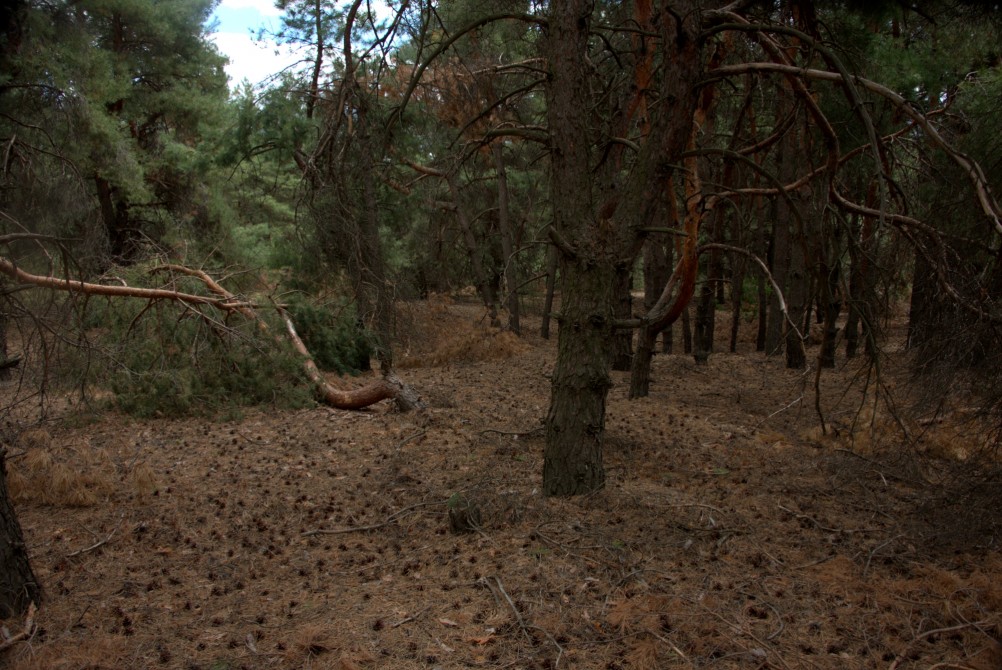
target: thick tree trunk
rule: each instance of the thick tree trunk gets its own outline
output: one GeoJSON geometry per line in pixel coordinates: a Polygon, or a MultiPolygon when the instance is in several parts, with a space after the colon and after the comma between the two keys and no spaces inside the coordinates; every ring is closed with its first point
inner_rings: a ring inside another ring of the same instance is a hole
{"type": "Polygon", "coordinates": [[[108,239],[108,252],[113,263],[127,264],[135,260],[138,250],[138,233],[130,227],[127,205],[115,197],[115,189],[108,180],[96,175],[95,180],[97,198],[108,239]]]}
{"type": "Polygon", "coordinates": [[[602,452],[606,399],[610,386],[610,340],[613,334],[615,270],[609,262],[603,265],[571,261],[563,263],[561,268],[562,284],[560,321],[557,360],[552,379],[551,402],[546,424],[543,483],[544,495],[575,495],[598,490],[604,483],[602,452]]]}
{"type": "Polygon", "coordinates": [[[0,620],[25,613],[33,602],[37,604],[41,601],[42,594],[40,585],[32,570],[23,537],[22,531],[9,496],[6,481],[7,472],[5,462],[6,451],[0,446],[0,620]]]}
{"type": "MultiPolygon", "coordinates": [[[[631,265],[641,248],[642,234],[657,214],[659,202],[692,135],[694,113],[698,106],[697,85],[702,78],[698,9],[690,3],[672,3],[672,11],[662,11],[660,29],[664,59],[672,64],[661,68],[658,90],[664,103],[652,112],[651,129],[627,172],[617,162],[600,159],[600,152],[608,148],[607,133],[595,121],[594,88],[590,85],[594,72],[589,56],[592,33],[590,22],[596,6],[586,0],[570,0],[549,4],[543,51],[549,68],[546,86],[551,166],[551,202],[554,220],[551,236],[561,251],[562,288],[559,344],[546,429],[543,488],[546,495],[570,495],[591,492],[603,485],[602,447],[605,405],[609,386],[610,340],[615,330],[615,292],[617,269],[631,265]]],[[[620,88],[618,92],[627,97],[646,94],[645,90],[620,88]]],[[[698,187],[690,194],[693,209],[701,202],[698,187]]]]}

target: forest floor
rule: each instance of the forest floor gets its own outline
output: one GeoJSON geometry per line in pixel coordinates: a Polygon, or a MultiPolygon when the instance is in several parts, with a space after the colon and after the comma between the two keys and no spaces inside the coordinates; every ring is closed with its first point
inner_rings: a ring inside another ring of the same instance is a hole
{"type": "MultiPolygon", "coordinates": [[[[650,397],[629,401],[627,373],[616,373],[608,404],[605,489],[573,500],[541,496],[544,419],[556,346],[532,333],[521,340],[481,325],[477,308],[443,299],[401,307],[400,376],[424,396],[428,411],[400,414],[389,401],[359,412],[249,410],[238,420],[136,420],[111,411],[95,416],[68,409],[61,418],[22,432],[10,447],[9,479],[36,573],[46,589],[33,638],[0,651],[0,666],[16,669],[469,668],[949,668],[1002,669],[1002,564],[995,535],[970,531],[982,515],[972,506],[938,507],[930,479],[978,439],[979,427],[949,409],[929,419],[895,417],[860,394],[865,365],[858,359],[822,373],[819,383],[826,435],[815,411],[814,372],[792,371],[743,342],[738,354],[718,353],[702,368],[684,354],[656,356],[650,397]],[[479,510],[480,526],[457,534],[449,518],[473,506],[479,510]],[[916,441],[911,449],[896,449],[902,424],[916,441]]],[[[890,353],[883,363],[886,388],[903,388],[903,353],[890,353]]],[[[22,620],[2,621],[13,636],[22,620]]]]}

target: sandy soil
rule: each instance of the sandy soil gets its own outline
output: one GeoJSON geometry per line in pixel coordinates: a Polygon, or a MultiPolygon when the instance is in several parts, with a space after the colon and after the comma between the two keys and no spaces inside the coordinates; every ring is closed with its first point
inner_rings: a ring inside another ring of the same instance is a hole
{"type": "MultiPolygon", "coordinates": [[[[479,326],[475,308],[442,302],[408,307],[401,377],[420,391],[430,407],[423,413],[400,414],[388,402],[354,413],[318,408],[296,412],[248,411],[239,421],[138,421],[111,412],[87,421],[75,413],[18,434],[10,464],[22,526],[46,596],[33,638],[0,651],[0,667],[25,668],[153,668],[220,670],[271,668],[981,668],[1001,668],[1002,563],[992,539],[947,532],[919,507],[928,492],[914,459],[885,459],[894,421],[869,411],[849,382],[860,377],[857,362],[823,374],[820,385],[828,435],[821,435],[815,410],[814,377],[752,352],[716,354],[699,369],[688,355],[657,356],[650,398],[627,401],[627,375],[617,372],[608,407],[605,490],[572,500],[541,497],[542,428],[555,345],[530,335],[521,341],[479,326]]],[[[922,443],[933,456],[955,448],[971,434],[949,433],[944,421],[922,443]]],[[[13,635],[23,624],[3,622],[13,635]]]]}

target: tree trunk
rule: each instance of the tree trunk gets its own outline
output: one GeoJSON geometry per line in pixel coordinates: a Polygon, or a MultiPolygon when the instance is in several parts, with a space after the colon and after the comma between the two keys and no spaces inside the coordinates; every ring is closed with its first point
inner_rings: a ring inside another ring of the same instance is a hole
{"type": "Polygon", "coordinates": [[[693,334],[689,307],[686,307],[681,316],[681,323],[683,350],[684,354],[693,354],[693,334]]]}
{"type": "Polygon", "coordinates": [[[545,287],[545,293],[541,326],[540,335],[543,339],[549,339],[550,335],[550,326],[554,297],[559,257],[557,247],[551,244],[548,248],[547,253],[547,269],[545,287]]]}
{"type": "Polygon", "coordinates": [[[696,365],[707,365],[709,357],[712,352],[715,327],[715,289],[713,280],[708,274],[704,279],[700,292],[700,296],[695,308],[695,313],[693,339],[693,355],[696,365]]]}
{"type": "Polygon", "coordinates": [[[5,448],[0,447],[0,619],[21,615],[27,611],[31,603],[40,603],[42,595],[41,588],[31,568],[21,528],[10,500],[6,482],[5,448]]]}
{"type": "Polygon", "coordinates": [[[732,273],[731,278],[731,318],[729,352],[736,353],[739,336],[741,318],[742,314],[743,290],[746,274],[747,262],[742,258],[734,258],[731,264],[732,273]]]}
{"type": "MultiPolygon", "coordinates": [[[[712,249],[709,253],[706,274],[697,305],[693,343],[695,361],[697,365],[706,365],[713,348],[715,333],[716,299],[717,286],[722,284],[723,267],[722,254],[718,249],[712,249]]],[[[724,219],[722,207],[713,211],[712,242],[719,243],[724,242],[724,219]]],[[[728,176],[724,183],[728,183],[728,176]]]]}
{"type": "MultiPolygon", "coordinates": [[[[672,65],[659,68],[659,92],[663,100],[672,100],[653,111],[650,130],[627,172],[616,162],[599,158],[608,145],[607,132],[595,122],[594,69],[589,57],[592,13],[598,11],[589,0],[568,0],[549,4],[543,51],[548,67],[546,83],[547,119],[550,138],[552,227],[551,236],[561,252],[561,310],[557,360],[553,375],[544,454],[543,492],[547,495],[585,494],[603,486],[602,447],[606,398],[610,385],[610,340],[615,330],[615,290],[618,269],[631,266],[642,246],[642,231],[650,226],[659,208],[659,201],[691,138],[698,101],[697,86],[703,75],[698,9],[691,3],[672,3],[672,11],[663,11],[659,27],[664,60],[672,65]],[[597,193],[606,196],[600,204],[597,193]]],[[[624,97],[647,94],[641,89],[619,88],[624,97]]],[[[690,200],[695,209],[701,201],[697,187],[690,200]]]]}
{"type": "MultiPolygon", "coordinates": [[[[646,239],[643,250],[644,302],[644,312],[648,314],[652,311],[671,276],[671,269],[673,242],[666,233],[653,233],[646,239]]],[[[670,325],[662,331],[652,328],[640,328],[637,337],[637,346],[633,358],[629,395],[630,398],[646,397],[649,393],[651,363],[658,335],[663,333],[665,353],[670,353],[672,326],[670,325]]]]}
{"type": "Polygon", "coordinates": [[[138,233],[129,226],[128,210],[126,204],[115,197],[115,189],[108,180],[96,175],[95,180],[97,197],[108,240],[108,252],[112,263],[127,264],[135,260],[139,250],[138,243],[138,233]]]}
{"type": "MultiPolygon", "coordinates": [[[[0,311],[0,381],[9,379],[11,375],[11,371],[13,366],[9,358],[8,339],[8,315],[4,312],[0,311]]],[[[0,282],[0,288],[2,288],[6,282],[0,282]]]]}
{"type": "Polygon", "coordinates": [[[600,226],[594,210],[590,153],[591,119],[586,103],[589,71],[585,62],[590,35],[589,6],[585,0],[571,0],[550,5],[546,52],[551,73],[547,85],[547,113],[552,139],[551,172],[551,198],[554,217],[554,234],[563,240],[560,246],[561,301],[557,358],[552,378],[544,454],[543,487],[544,495],[575,495],[593,492],[604,485],[602,450],[606,396],[611,384],[609,373],[609,345],[613,332],[615,271],[610,247],[613,229],[607,217],[600,226]]]}
{"type": "Polygon", "coordinates": [[[823,330],[822,341],[819,354],[819,366],[826,368],[834,368],[838,330],[836,323],[841,311],[841,302],[839,293],[841,280],[841,264],[839,250],[838,238],[834,237],[823,255],[820,277],[820,304],[819,311],[823,310],[823,330]]]}
{"type": "MultiPolygon", "coordinates": [[[[364,284],[359,288],[372,296],[368,301],[372,311],[369,315],[362,315],[368,322],[375,337],[375,353],[383,373],[387,374],[392,370],[393,362],[392,342],[394,317],[392,292],[386,277],[385,266],[379,231],[379,208],[375,188],[375,177],[370,153],[363,161],[363,202],[365,206],[360,220],[361,274],[364,284]]],[[[362,144],[368,144],[367,137],[362,144]]]]}
{"type": "MultiPolygon", "coordinates": [[[[764,277],[760,272],[756,277],[757,312],[758,320],[756,339],[756,352],[765,352],[767,342],[769,297],[766,288],[766,282],[764,277]]],[[[760,258],[766,259],[767,265],[772,268],[772,246],[769,236],[769,230],[765,224],[767,211],[761,200],[757,199],[757,209],[758,215],[758,254],[760,258]]]]}
{"type": "MultiPolygon", "coordinates": [[[[630,371],[633,358],[633,329],[621,329],[614,333],[612,341],[612,369],[618,371],[630,371]]],[[[628,319],[632,317],[632,273],[626,268],[618,268],[616,274],[615,301],[615,315],[617,319],[628,319]]]]}
{"type": "Polygon", "coordinates": [[[518,288],[518,267],[516,263],[515,244],[514,234],[510,222],[509,194],[502,144],[496,142],[492,147],[498,184],[498,202],[499,206],[498,221],[503,256],[503,272],[507,291],[505,303],[508,311],[508,329],[517,335],[520,335],[520,310],[518,288]]]}
{"type": "Polygon", "coordinates": [[[544,456],[543,486],[545,495],[575,495],[598,490],[604,483],[602,452],[606,398],[610,387],[610,340],[613,334],[615,270],[610,262],[602,265],[572,261],[563,263],[561,269],[562,287],[557,359],[552,379],[551,402],[546,424],[546,444],[544,456]]]}

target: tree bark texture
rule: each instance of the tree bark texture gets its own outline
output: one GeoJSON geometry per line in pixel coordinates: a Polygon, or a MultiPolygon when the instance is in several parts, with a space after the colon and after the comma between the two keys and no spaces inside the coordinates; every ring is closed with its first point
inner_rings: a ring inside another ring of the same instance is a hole
{"type": "Polygon", "coordinates": [[[21,528],[15,513],[8,491],[6,481],[7,472],[5,463],[6,451],[0,446],[0,619],[24,614],[33,602],[37,604],[41,601],[42,591],[39,583],[31,567],[21,528]]]}
{"type": "MultiPolygon", "coordinates": [[[[703,76],[697,9],[688,3],[675,3],[661,12],[660,40],[665,66],[658,71],[659,105],[653,110],[649,133],[631,161],[605,160],[608,141],[594,115],[596,107],[593,64],[589,56],[593,3],[583,0],[550,3],[543,47],[549,68],[546,90],[551,164],[551,198],[554,220],[551,236],[561,252],[561,303],[557,359],[552,380],[550,409],[547,417],[543,490],[546,495],[575,495],[596,490],[604,484],[602,457],[605,405],[610,382],[610,341],[615,331],[616,275],[629,269],[642,247],[643,229],[651,226],[670,178],[690,140],[697,101],[696,86],[703,76]]],[[[620,88],[616,92],[625,99],[648,94],[644,89],[620,88]]],[[[637,76],[650,61],[643,56],[637,58],[637,76]]],[[[629,111],[613,126],[619,128],[632,121],[629,111]]],[[[617,109],[636,110],[642,105],[623,104],[617,109]]]]}
{"type": "Polygon", "coordinates": [[[508,329],[516,335],[520,335],[520,305],[518,287],[518,266],[516,265],[515,238],[510,219],[510,198],[503,149],[501,143],[496,143],[491,146],[497,177],[498,199],[498,223],[503,256],[503,273],[505,282],[506,296],[505,302],[508,312],[508,329]]]}
{"type": "MultiPolygon", "coordinates": [[[[613,350],[612,359],[612,369],[618,371],[630,371],[633,357],[633,329],[620,329],[613,335],[612,346],[613,350]]],[[[615,304],[615,315],[617,319],[630,319],[632,315],[632,296],[631,292],[633,275],[627,268],[619,268],[616,273],[615,304]]]]}
{"type": "Polygon", "coordinates": [[[611,288],[615,279],[615,270],[609,262],[604,266],[571,261],[562,265],[562,301],[559,322],[557,359],[552,379],[551,402],[546,424],[546,446],[544,456],[544,495],[574,495],[597,490],[605,483],[602,454],[606,400],[611,383],[609,372],[611,362],[609,342],[613,334],[614,296],[611,288]]]}
{"type": "Polygon", "coordinates": [[[559,257],[557,247],[551,244],[547,250],[547,268],[545,284],[545,292],[542,319],[541,321],[540,336],[544,339],[549,339],[550,335],[550,331],[551,315],[553,306],[557,275],[559,257]]]}

